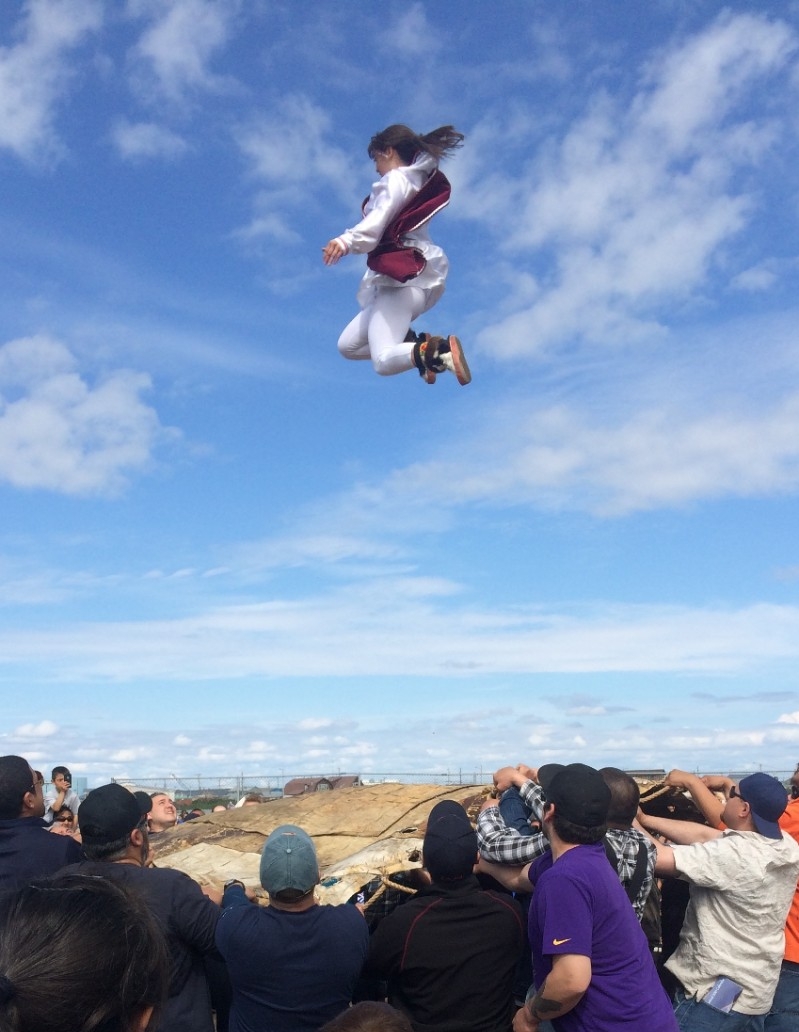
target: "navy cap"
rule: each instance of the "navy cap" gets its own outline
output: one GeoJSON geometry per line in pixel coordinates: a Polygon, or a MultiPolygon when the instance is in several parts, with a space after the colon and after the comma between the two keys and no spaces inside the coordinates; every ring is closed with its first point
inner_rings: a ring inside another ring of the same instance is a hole
{"type": "Polygon", "coordinates": [[[782,839],[782,832],[777,822],[786,809],[788,800],[787,792],[782,783],[772,776],[762,772],[757,772],[742,779],[738,785],[738,793],[743,800],[748,803],[756,829],[760,834],[773,839],[782,839]]]}

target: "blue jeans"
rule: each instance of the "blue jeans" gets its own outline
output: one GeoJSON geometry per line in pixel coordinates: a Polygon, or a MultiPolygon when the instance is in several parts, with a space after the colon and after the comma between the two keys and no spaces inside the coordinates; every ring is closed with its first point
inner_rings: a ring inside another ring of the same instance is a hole
{"type": "Polygon", "coordinates": [[[765,1020],[765,1032],[796,1032],[799,1028],[799,964],[783,961],[779,981],[771,1009],[765,1020]]]}
{"type": "Polygon", "coordinates": [[[682,989],[676,989],[673,999],[674,1012],[680,1030],[684,1032],[764,1032],[764,1015],[749,1015],[733,1012],[726,1014],[692,997],[687,997],[682,989]]]}
{"type": "Polygon", "coordinates": [[[528,836],[532,834],[533,830],[530,826],[529,821],[531,813],[521,796],[520,791],[513,785],[502,793],[499,803],[499,810],[505,824],[509,827],[513,828],[521,834],[528,836]]]}

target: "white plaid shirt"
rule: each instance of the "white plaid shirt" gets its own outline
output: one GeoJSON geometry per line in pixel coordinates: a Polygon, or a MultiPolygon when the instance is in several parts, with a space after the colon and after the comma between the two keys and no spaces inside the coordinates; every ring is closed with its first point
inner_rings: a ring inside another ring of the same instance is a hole
{"type": "MultiPolygon", "coordinates": [[[[497,806],[480,811],[477,820],[477,831],[480,854],[486,859],[500,864],[523,865],[532,862],[549,849],[549,844],[542,832],[534,832],[530,835],[523,835],[505,823],[497,806]]],[[[640,922],[654,876],[656,849],[647,837],[635,829],[621,829],[609,828],[606,838],[617,858],[617,869],[621,883],[626,887],[633,877],[641,843],[647,847],[647,869],[633,905],[640,922]]],[[[518,790],[535,819],[541,819],[543,796],[540,786],[528,780],[518,790]]]]}

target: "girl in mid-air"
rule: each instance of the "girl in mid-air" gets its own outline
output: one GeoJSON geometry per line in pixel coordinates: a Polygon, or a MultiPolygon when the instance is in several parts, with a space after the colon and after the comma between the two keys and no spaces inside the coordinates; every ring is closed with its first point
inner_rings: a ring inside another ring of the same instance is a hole
{"type": "Polygon", "coordinates": [[[393,125],[372,137],[367,150],[380,176],[363,206],[363,220],[326,244],[322,251],[325,265],[334,265],[347,253],[368,253],[367,268],[356,297],[362,310],[343,331],[338,342],[339,352],[347,359],[371,359],[377,373],[390,376],[415,367],[428,383],[434,383],[438,372],[452,371],[463,386],[472,380],[459,338],[416,334],[409,326],[418,316],[432,307],[443,294],[449,265],[444,251],[429,239],[427,222],[450,201],[450,184],[438,167],[439,161],[461,145],[464,137],[451,126],[442,126],[420,137],[405,125],[393,125]]]}

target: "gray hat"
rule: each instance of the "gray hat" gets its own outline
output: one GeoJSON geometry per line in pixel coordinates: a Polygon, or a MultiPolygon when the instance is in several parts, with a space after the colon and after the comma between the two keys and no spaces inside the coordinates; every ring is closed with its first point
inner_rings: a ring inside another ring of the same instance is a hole
{"type": "Polygon", "coordinates": [[[317,854],[312,839],[304,830],[294,825],[284,825],[275,829],[268,837],[263,847],[260,866],[260,880],[263,887],[271,896],[289,889],[305,893],[309,892],[319,881],[319,870],[317,854]]]}

